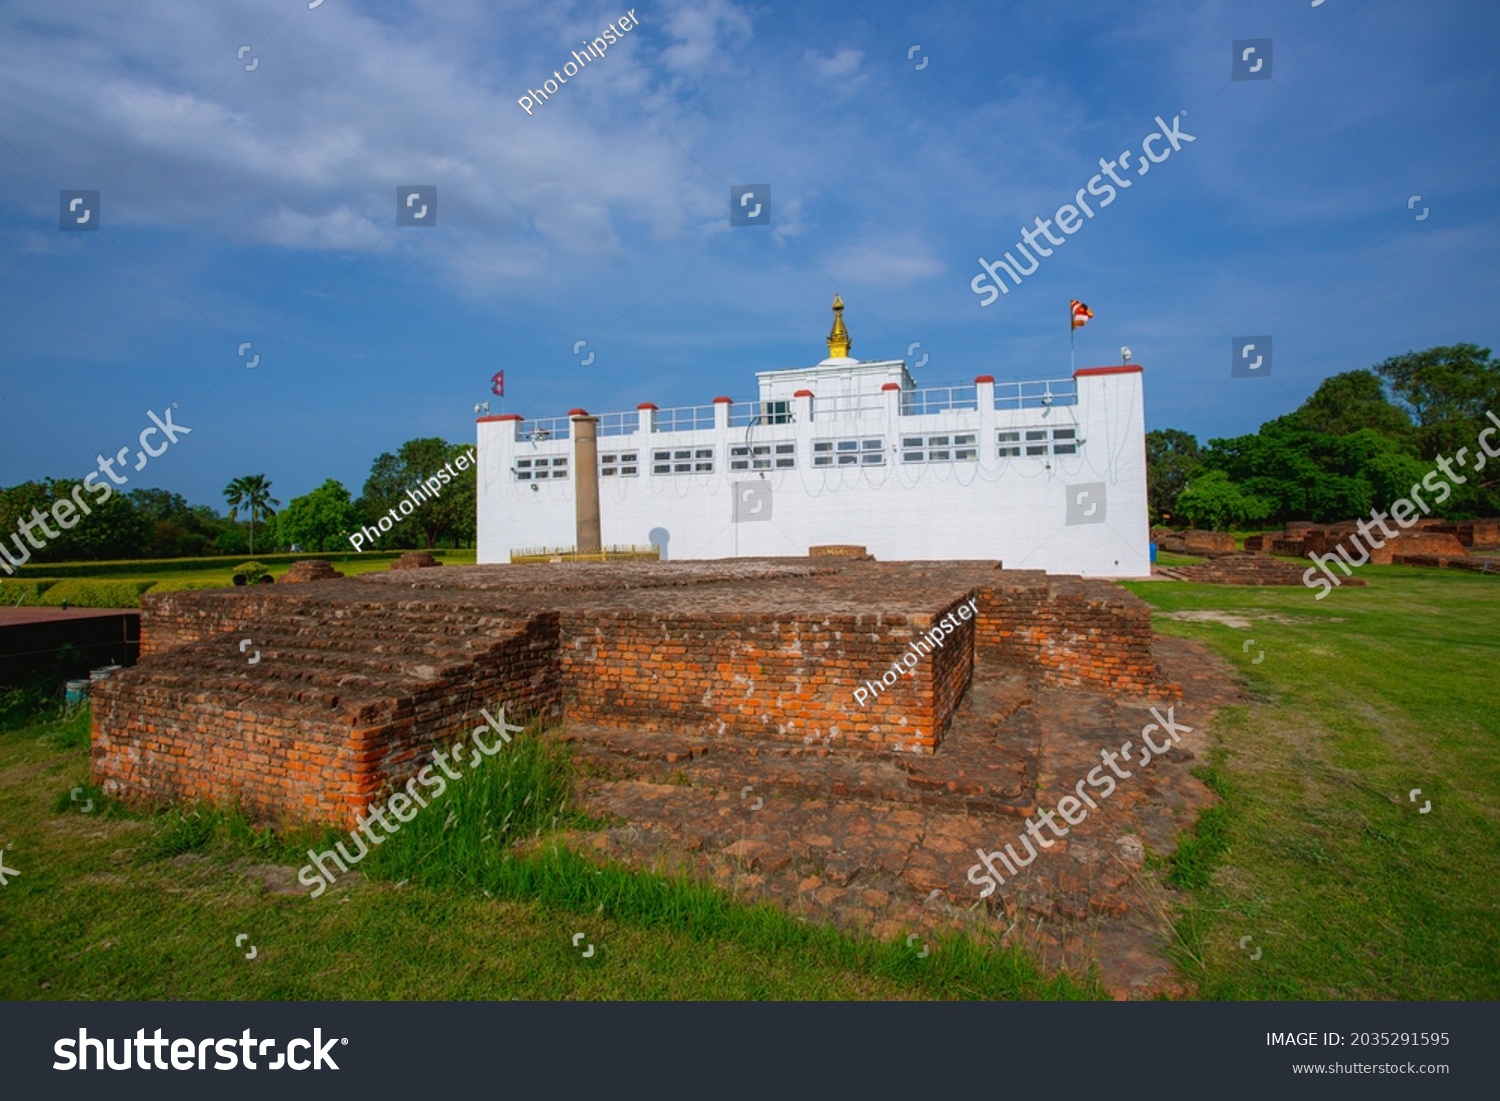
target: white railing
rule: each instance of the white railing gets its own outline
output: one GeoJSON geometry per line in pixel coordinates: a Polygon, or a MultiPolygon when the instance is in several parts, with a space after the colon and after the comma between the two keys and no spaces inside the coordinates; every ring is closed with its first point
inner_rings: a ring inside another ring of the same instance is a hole
{"type": "MultiPolygon", "coordinates": [[[[1045,380],[995,382],[994,409],[1014,410],[1076,405],[1078,400],[1077,380],[1071,378],[1045,380]]],[[[971,384],[900,391],[897,404],[901,416],[922,416],[979,409],[979,386],[971,384]]],[[[812,398],[813,420],[877,418],[885,415],[890,405],[887,392],[812,398]]],[[[796,401],[738,402],[729,405],[728,424],[732,428],[793,424],[796,401]]],[[[713,430],[716,426],[716,405],[704,405],[659,409],[652,414],[657,434],[713,430]]],[[[516,441],[536,443],[571,439],[571,422],[567,416],[516,422],[516,441]]],[[[640,411],[603,413],[598,418],[599,437],[631,435],[639,431],[640,411]]]]}
{"type": "Polygon", "coordinates": [[[598,419],[597,436],[602,437],[634,434],[639,430],[640,420],[640,414],[638,410],[631,412],[614,412],[601,414],[598,419]]]}
{"type": "Polygon", "coordinates": [[[516,442],[521,443],[539,443],[570,439],[571,420],[567,417],[553,417],[551,418],[540,418],[534,421],[516,421],[516,442]]]}
{"type": "Polygon", "coordinates": [[[779,424],[790,424],[795,420],[790,399],[782,401],[769,401],[737,402],[730,405],[728,422],[730,427],[756,427],[779,424]]]}
{"type": "Polygon", "coordinates": [[[1000,410],[1010,410],[1026,408],[1040,408],[1055,405],[1076,405],[1078,400],[1076,379],[1066,378],[1039,381],[995,382],[995,409],[1000,410]]]}
{"type": "Polygon", "coordinates": [[[888,407],[887,400],[884,393],[868,394],[820,398],[815,396],[812,400],[813,420],[844,418],[875,417],[884,415],[888,407]]]}
{"type": "Polygon", "coordinates": [[[979,407],[978,388],[974,384],[955,386],[939,387],[901,392],[901,416],[919,416],[958,410],[977,411],[979,407]]]}
{"type": "Polygon", "coordinates": [[[715,406],[709,405],[663,409],[656,411],[656,433],[712,430],[715,426],[715,406]]]}

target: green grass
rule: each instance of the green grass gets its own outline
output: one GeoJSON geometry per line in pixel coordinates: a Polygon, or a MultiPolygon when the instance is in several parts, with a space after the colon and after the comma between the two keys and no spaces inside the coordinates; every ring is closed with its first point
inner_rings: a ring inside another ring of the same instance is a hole
{"type": "Polygon", "coordinates": [[[1209,560],[1205,557],[1180,554],[1159,550],[1155,564],[1159,566],[1170,567],[1177,567],[1198,564],[1209,560]]]}
{"type": "MultiPolygon", "coordinates": [[[[1223,798],[1171,862],[1169,880],[1183,890],[1177,953],[1180,964],[1206,997],[1228,999],[1493,999],[1500,995],[1500,724],[1492,683],[1500,652],[1500,580],[1436,570],[1367,566],[1358,572],[1368,587],[1337,589],[1319,602],[1312,590],[1153,583],[1128,585],[1160,613],[1218,611],[1253,619],[1249,629],[1155,617],[1157,630],[1202,641],[1237,666],[1255,703],[1223,712],[1212,730],[1216,746],[1203,776],[1223,798]]],[[[1191,716],[1190,687],[1183,708],[1191,716]]]]}
{"type": "MultiPolygon", "coordinates": [[[[113,581],[155,582],[151,592],[229,587],[237,566],[250,559],[241,556],[216,559],[209,566],[197,565],[186,567],[170,559],[123,563],[100,563],[96,577],[113,581]]],[[[387,570],[400,552],[389,552],[378,556],[373,554],[340,556],[258,556],[255,560],[267,564],[271,576],[279,580],[294,561],[306,557],[323,557],[347,577],[369,572],[387,570]]],[[[472,549],[454,550],[435,550],[434,556],[446,565],[474,565],[476,552],[472,549]]],[[[14,603],[20,592],[14,581],[0,588],[0,601],[5,601],[5,593],[12,592],[8,603],[14,603]]],[[[47,582],[54,587],[62,584],[61,578],[48,576],[47,582]]],[[[26,605],[38,603],[36,595],[27,595],[26,605]]],[[[38,579],[27,577],[19,583],[23,587],[38,579]]],[[[85,570],[87,563],[68,567],[72,570],[85,570]]]]}
{"type": "Polygon", "coordinates": [[[554,827],[581,824],[567,806],[572,768],[555,743],[528,731],[458,781],[317,898],[287,893],[310,849],[326,850],[337,837],[310,829],[283,836],[257,827],[233,808],[183,807],[152,814],[129,812],[87,785],[87,714],[62,722],[43,719],[0,735],[0,843],[19,875],[0,900],[0,999],[755,999],[1078,998],[1099,996],[1098,986],[1065,976],[1043,979],[1027,956],[995,945],[944,939],[926,959],[902,941],[880,942],[799,921],[770,906],[744,906],[709,886],[589,861],[547,840],[554,827]]]}

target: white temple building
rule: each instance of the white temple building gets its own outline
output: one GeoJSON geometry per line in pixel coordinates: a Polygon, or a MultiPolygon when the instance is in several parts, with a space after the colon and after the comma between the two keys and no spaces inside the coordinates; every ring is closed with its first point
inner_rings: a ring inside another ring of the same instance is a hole
{"type": "Polygon", "coordinates": [[[967,385],[918,389],[902,360],[860,361],[849,357],[850,341],[836,296],[828,357],[815,366],[758,372],[759,400],[740,402],[720,396],[708,405],[663,410],[645,402],[632,412],[590,416],[580,409],[565,417],[528,421],[514,413],[478,419],[478,562],[503,563],[525,550],[655,544],[664,560],[806,555],[814,545],[861,544],[879,560],[999,560],[1007,567],[1100,577],[1149,576],[1149,543],[1141,366],[1136,364],[1078,369],[1069,378],[1002,382],[983,374],[967,385]]]}

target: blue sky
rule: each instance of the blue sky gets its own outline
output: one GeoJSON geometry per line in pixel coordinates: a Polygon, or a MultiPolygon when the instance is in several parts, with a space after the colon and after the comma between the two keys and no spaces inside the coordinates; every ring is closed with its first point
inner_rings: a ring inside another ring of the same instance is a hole
{"type": "Polygon", "coordinates": [[[1147,424],[1211,437],[1240,434],[1296,406],[1322,379],[1412,349],[1465,341],[1496,347],[1500,268],[1496,229],[1500,96],[1492,76],[1500,25],[1487,0],[1177,0],[738,4],[725,0],[650,0],[634,9],[641,24],[528,116],[516,102],[628,9],[604,3],[399,2],[14,0],[0,8],[0,483],[83,474],[136,437],[167,404],[193,433],[132,479],[222,507],[222,486],[239,474],[266,473],[283,502],[332,475],[358,493],[375,455],[419,435],[473,441],[473,407],[504,368],[508,411],[535,417],[754,396],[753,372],[821,360],[833,293],[842,293],[856,358],[900,358],[920,340],[918,385],[1068,375],[1067,301],[1079,297],[1097,316],[1077,337],[1078,366],[1116,363],[1123,344],[1146,369],[1147,424]],[[1038,216],[1049,217],[1122,149],[1138,149],[1160,115],[1196,138],[1133,183],[1007,295],[985,308],[969,282],[1038,216]],[[437,184],[439,221],[431,228],[395,226],[397,186],[437,184]],[[1232,338],[1272,335],[1272,377],[1230,379],[1232,338]],[[730,186],[771,184],[771,225],[730,227],[730,186]],[[100,190],[99,231],[59,231],[61,189],[100,190]],[[1271,79],[1231,80],[1233,41],[1271,38],[1271,79]]]}

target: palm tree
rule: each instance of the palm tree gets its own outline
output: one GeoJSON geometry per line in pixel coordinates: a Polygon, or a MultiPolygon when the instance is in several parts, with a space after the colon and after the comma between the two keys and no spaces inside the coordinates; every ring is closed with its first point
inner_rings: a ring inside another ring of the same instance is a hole
{"type": "Polygon", "coordinates": [[[225,488],[224,495],[230,507],[230,520],[237,520],[238,511],[241,507],[248,509],[250,530],[249,540],[250,554],[254,553],[253,539],[254,525],[257,514],[263,519],[275,514],[275,507],[282,503],[270,496],[271,485],[263,475],[239,476],[225,488]]]}

